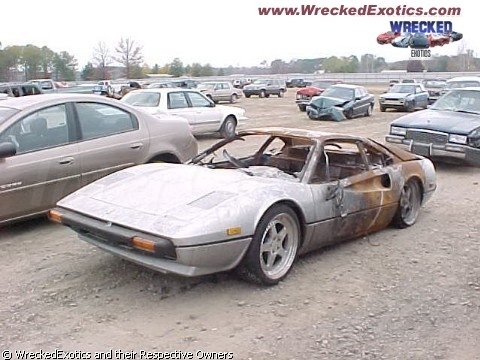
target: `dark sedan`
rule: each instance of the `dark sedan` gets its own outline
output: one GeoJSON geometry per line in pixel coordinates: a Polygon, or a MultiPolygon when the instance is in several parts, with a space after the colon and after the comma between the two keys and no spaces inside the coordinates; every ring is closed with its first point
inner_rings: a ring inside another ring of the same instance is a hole
{"type": "Polygon", "coordinates": [[[431,158],[444,159],[460,159],[472,165],[480,166],[480,88],[463,88],[452,90],[437,100],[429,109],[410,114],[399,118],[391,123],[390,134],[386,137],[386,141],[405,147],[411,152],[431,158]]]}
{"type": "Polygon", "coordinates": [[[374,96],[370,94],[364,87],[355,85],[343,84],[329,86],[320,96],[314,97],[308,105],[306,110],[309,118],[314,120],[327,119],[332,119],[338,121],[349,119],[360,116],[371,116],[374,104],[374,96]]]}

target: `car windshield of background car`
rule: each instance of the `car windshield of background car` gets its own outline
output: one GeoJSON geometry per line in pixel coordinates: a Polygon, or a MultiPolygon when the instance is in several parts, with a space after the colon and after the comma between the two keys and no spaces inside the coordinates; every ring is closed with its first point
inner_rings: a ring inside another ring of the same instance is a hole
{"type": "Polygon", "coordinates": [[[406,86],[402,85],[393,85],[389,92],[394,93],[415,93],[415,87],[410,85],[406,86]]]}
{"type": "Polygon", "coordinates": [[[252,83],[256,85],[266,84],[268,82],[265,80],[256,80],[252,83]]]}
{"type": "Polygon", "coordinates": [[[472,113],[480,115],[480,91],[470,90],[453,90],[446,94],[438,100],[432,105],[430,109],[437,110],[443,110],[461,112],[465,112],[472,113]]]}
{"type": "Polygon", "coordinates": [[[318,82],[314,82],[313,81],[312,86],[315,87],[322,89],[325,89],[334,84],[332,83],[334,82],[324,82],[320,81],[318,82]]]}
{"type": "Polygon", "coordinates": [[[124,97],[123,102],[124,102],[133,106],[153,107],[157,107],[159,105],[161,94],[154,92],[131,92],[124,97]]]}
{"type": "Polygon", "coordinates": [[[198,85],[198,88],[201,89],[212,89],[214,88],[216,84],[214,83],[202,83],[198,85]]]}
{"type": "Polygon", "coordinates": [[[348,100],[352,99],[354,94],[354,90],[352,89],[343,88],[337,87],[330,87],[324,91],[322,95],[322,96],[336,98],[348,100]]]}
{"type": "Polygon", "coordinates": [[[446,83],[447,82],[441,81],[431,80],[433,81],[426,81],[422,84],[426,87],[435,88],[441,88],[445,87],[446,83]]]}
{"type": "Polygon", "coordinates": [[[8,108],[1,108],[0,106],[0,124],[2,123],[10,117],[14,115],[14,114],[18,112],[19,111],[14,109],[8,108]]]}

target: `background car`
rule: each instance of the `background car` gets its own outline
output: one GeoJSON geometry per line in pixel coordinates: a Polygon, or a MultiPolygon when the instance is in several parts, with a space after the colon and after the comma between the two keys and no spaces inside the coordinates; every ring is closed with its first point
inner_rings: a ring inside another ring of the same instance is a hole
{"type": "Polygon", "coordinates": [[[446,84],[444,88],[441,92],[441,96],[442,95],[449,91],[453,89],[457,89],[469,87],[480,87],[480,77],[476,76],[464,76],[462,77],[455,77],[447,80],[446,84]]]}
{"type": "Polygon", "coordinates": [[[306,107],[313,97],[321,95],[323,91],[332,85],[342,83],[342,81],[338,80],[333,80],[323,79],[321,80],[317,80],[313,81],[307,86],[301,89],[297,90],[296,95],[296,103],[300,111],[306,111],[306,107]]]}
{"type": "Polygon", "coordinates": [[[197,276],[236,269],[243,278],[264,285],[275,285],[287,276],[298,256],[327,245],[366,235],[392,225],[403,228],[415,225],[422,204],[426,203],[436,189],[436,175],[431,161],[391,146],[385,146],[364,138],[340,134],[331,134],[301,129],[265,128],[245,131],[230,139],[219,142],[197,156],[188,164],[149,164],[127,169],[88,186],[61,200],[50,214],[51,218],[69,227],[80,234],[80,238],[106,251],[155,270],[187,276],[197,276]],[[232,144],[242,142],[240,149],[232,144]]]}
{"type": "Polygon", "coordinates": [[[0,93],[6,94],[10,97],[18,97],[32,95],[38,95],[44,93],[37,84],[29,83],[2,83],[0,86],[0,93]]]}
{"type": "Polygon", "coordinates": [[[268,97],[271,95],[275,95],[282,98],[287,90],[287,86],[284,80],[276,79],[258,79],[251,84],[243,87],[243,91],[244,95],[248,98],[253,95],[257,95],[261,98],[268,97]]]}
{"type": "Polygon", "coordinates": [[[380,44],[389,44],[396,38],[402,35],[400,34],[402,33],[398,32],[389,31],[379,35],[377,38],[377,43],[380,44]]]}
{"type": "Polygon", "coordinates": [[[428,92],[429,95],[428,100],[429,104],[433,104],[440,97],[442,93],[442,90],[446,87],[447,81],[444,79],[424,79],[421,83],[428,92]]]}
{"type": "Polygon", "coordinates": [[[379,101],[380,111],[384,112],[389,108],[406,111],[412,111],[418,108],[422,108],[426,109],[428,105],[429,94],[422,84],[411,83],[404,83],[400,84],[396,84],[389,88],[389,90],[379,96],[379,101]]]}
{"type": "Polygon", "coordinates": [[[170,81],[164,81],[162,82],[155,82],[150,84],[145,87],[149,89],[158,88],[171,88],[178,87],[174,82],[170,81]]]}
{"type": "Polygon", "coordinates": [[[329,118],[335,120],[351,119],[360,116],[371,116],[374,105],[374,96],[370,94],[363,86],[344,84],[337,84],[329,87],[319,96],[312,98],[306,109],[307,114],[310,119],[317,120],[325,118],[329,118]]]}
{"type": "Polygon", "coordinates": [[[216,82],[211,81],[200,83],[196,88],[203,93],[215,103],[222,101],[226,101],[234,104],[237,100],[243,96],[242,90],[234,87],[232,83],[225,81],[218,81],[216,82]]]}
{"type": "Polygon", "coordinates": [[[292,88],[296,87],[298,88],[302,88],[308,85],[308,81],[306,81],[302,78],[291,78],[293,79],[286,80],[286,85],[288,88],[292,88]]]}
{"type": "Polygon", "coordinates": [[[235,134],[237,126],[242,124],[248,119],[245,115],[245,110],[239,107],[217,105],[198,90],[192,89],[168,88],[161,89],[143,89],[132,92],[123,97],[121,101],[139,108],[153,115],[160,115],[166,113],[183,117],[188,121],[194,134],[219,133],[224,137],[230,137],[235,134]]]}
{"type": "Polygon", "coordinates": [[[390,132],[385,141],[404,147],[414,153],[432,158],[462,160],[472,165],[480,166],[480,88],[464,88],[451,90],[436,101],[429,109],[407,115],[394,120],[390,126],[390,132]]]}
{"type": "Polygon", "coordinates": [[[53,206],[60,198],[89,183],[111,173],[133,165],[156,161],[183,162],[197,154],[197,143],[191,133],[187,122],[167,115],[160,119],[137,109],[112,99],[96,95],[62,94],[44,94],[0,101],[0,224],[43,213],[53,206]]]}
{"type": "Polygon", "coordinates": [[[106,95],[110,97],[114,97],[114,89],[111,83],[111,81],[107,80],[99,80],[96,85],[93,89],[93,93],[100,95],[106,95]]]}

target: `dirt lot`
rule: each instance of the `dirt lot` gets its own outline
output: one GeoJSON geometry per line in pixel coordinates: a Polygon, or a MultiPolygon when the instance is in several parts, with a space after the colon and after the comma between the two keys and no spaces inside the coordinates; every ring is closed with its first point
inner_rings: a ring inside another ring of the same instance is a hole
{"type": "MultiPolygon", "coordinates": [[[[40,350],[87,351],[93,360],[95,351],[113,351],[113,359],[148,359],[142,350],[152,352],[150,359],[170,359],[193,352],[193,359],[416,359],[480,359],[480,188],[479,181],[480,169],[438,164],[438,191],[424,209],[416,225],[404,230],[388,229],[370,236],[321,251],[300,259],[287,279],[277,287],[263,288],[243,282],[229,274],[193,279],[185,279],[156,273],[103,252],[81,241],[68,229],[41,219],[0,229],[0,350],[40,350]],[[114,350],[135,351],[131,357],[114,350]],[[221,352],[230,352],[233,356],[220,357],[221,352]]],[[[295,107],[293,88],[284,98],[244,99],[236,105],[246,107],[250,126],[274,125],[318,129],[364,135],[383,141],[389,122],[402,114],[394,112],[380,113],[376,111],[372,117],[339,122],[311,121],[295,107]]],[[[203,148],[217,139],[205,137],[199,140],[203,148]]]]}

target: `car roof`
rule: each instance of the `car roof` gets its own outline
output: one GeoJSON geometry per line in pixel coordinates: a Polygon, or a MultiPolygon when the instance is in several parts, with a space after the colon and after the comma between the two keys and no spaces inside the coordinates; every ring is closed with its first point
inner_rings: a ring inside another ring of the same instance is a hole
{"type": "Polygon", "coordinates": [[[335,84],[330,87],[339,87],[351,89],[362,88],[364,87],[359,85],[345,84],[335,84]]]}
{"type": "Polygon", "coordinates": [[[130,92],[126,95],[136,93],[162,93],[181,92],[187,91],[194,92],[199,92],[199,91],[195,89],[191,89],[179,88],[173,87],[175,88],[148,88],[135,90],[134,92],[130,92]]]}
{"type": "Polygon", "coordinates": [[[323,141],[331,139],[341,138],[343,139],[360,140],[360,139],[364,140],[364,138],[356,136],[336,133],[325,132],[321,131],[304,129],[283,127],[262,127],[258,128],[255,128],[239,131],[238,135],[261,135],[284,136],[288,136],[301,138],[313,140],[319,140],[323,141]]]}
{"type": "Polygon", "coordinates": [[[85,101],[87,100],[109,102],[114,104],[118,101],[92,94],[63,93],[49,93],[47,94],[39,94],[34,96],[12,97],[1,101],[0,104],[1,107],[7,107],[16,109],[20,110],[46,102],[51,101],[59,100],[74,101],[85,101]]]}
{"type": "Polygon", "coordinates": [[[470,86],[471,87],[458,88],[452,89],[449,91],[476,91],[480,92],[480,84],[478,87],[474,87],[470,86]]]}

